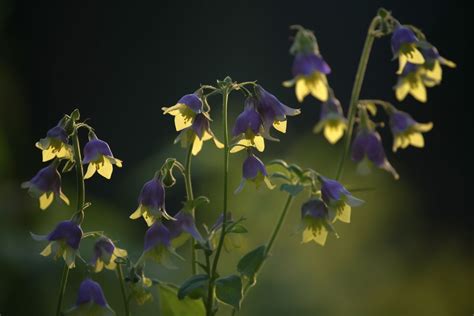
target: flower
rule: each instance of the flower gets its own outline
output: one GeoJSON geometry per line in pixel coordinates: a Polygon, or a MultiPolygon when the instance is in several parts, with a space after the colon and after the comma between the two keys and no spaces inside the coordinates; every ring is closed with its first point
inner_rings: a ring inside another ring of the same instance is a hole
{"type": "Polygon", "coordinates": [[[310,53],[298,53],[295,57],[292,69],[294,79],[283,82],[284,87],[290,87],[295,86],[295,90],[296,96],[299,102],[302,102],[307,95],[311,94],[316,98],[323,102],[327,101],[329,94],[329,90],[326,75],[330,73],[331,69],[320,54],[312,52],[310,53]]]}
{"type": "Polygon", "coordinates": [[[198,242],[201,243],[205,241],[197,229],[193,216],[189,212],[182,210],[173,216],[174,220],[167,220],[163,222],[163,223],[169,231],[170,235],[171,242],[173,247],[176,248],[180,246],[191,236],[198,242]]]}
{"type": "Polygon", "coordinates": [[[84,315],[105,316],[109,316],[116,315],[107,302],[101,287],[98,283],[94,281],[87,277],[80,285],[75,305],[69,310],[65,312],[65,315],[71,316],[74,315],[84,315]]]}
{"type": "Polygon", "coordinates": [[[263,181],[269,189],[273,189],[274,185],[270,182],[265,166],[261,160],[253,154],[249,152],[247,157],[243,164],[242,171],[243,176],[241,182],[239,186],[235,191],[235,193],[239,193],[243,188],[246,182],[248,181],[255,182],[257,189],[258,189],[263,181]]]}
{"type": "Polygon", "coordinates": [[[399,58],[399,68],[396,74],[401,74],[404,69],[406,64],[409,63],[420,65],[424,63],[425,59],[423,55],[418,48],[419,41],[412,29],[406,26],[397,25],[392,35],[391,42],[391,48],[395,58],[399,58]]]}
{"type": "Polygon", "coordinates": [[[96,171],[101,175],[107,179],[110,179],[113,171],[113,165],[116,165],[118,167],[122,167],[122,161],[114,157],[109,146],[106,142],[99,139],[97,137],[93,132],[89,138],[89,142],[85,145],[84,150],[84,158],[82,163],[85,165],[89,163],[84,179],[88,179],[94,175],[96,171]]]}
{"type": "Polygon", "coordinates": [[[441,64],[451,68],[455,68],[457,64],[441,56],[435,46],[430,45],[426,48],[422,48],[421,51],[425,59],[425,63],[422,65],[425,70],[424,76],[425,78],[424,82],[426,86],[430,87],[441,83],[442,77],[442,69],[441,64]]]}
{"type": "Polygon", "coordinates": [[[117,248],[114,244],[108,237],[102,236],[95,242],[94,247],[94,253],[90,263],[94,268],[94,272],[98,272],[102,271],[103,267],[110,270],[115,270],[117,263],[114,261],[118,258],[123,258],[127,256],[127,251],[123,249],[117,248]]]}
{"type": "MultiPolygon", "coordinates": [[[[255,147],[258,151],[263,152],[265,147],[264,137],[261,135],[264,133],[263,122],[261,117],[257,110],[257,99],[249,96],[245,101],[245,105],[244,110],[237,118],[231,135],[236,139],[236,142],[230,151],[232,154],[248,147],[255,147]]],[[[287,121],[283,121],[285,125],[287,121]]]]}
{"type": "Polygon", "coordinates": [[[332,144],[334,144],[343,136],[344,132],[347,128],[347,119],[344,117],[341,105],[338,99],[334,97],[332,97],[322,104],[320,116],[320,121],[316,125],[313,130],[316,133],[320,133],[324,128],[324,135],[327,140],[332,144]]]}
{"type": "Polygon", "coordinates": [[[408,113],[400,111],[394,111],[390,116],[390,126],[392,133],[394,137],[393,147],[392,148],[394,152],[399,148],[405,148],[410,145],[421,148],[424,147],[424,139],[422,133],[430,131],[433,127],[433,123],[419,123],[414,120],[408,113]]]}
{"type": "Polygon", "coordinates": [[[73,221],[62,221],[56,226],[54,230],[47,235],[38,235],[31,233],[34,240],[41,241],[49,240],[49,243],[40,254],[45,257],[53,254],[55,259],[63,257],[68,267],[71,268],[75,267],[75,257],[79,247],[83,232],[80,226],[73,221]]]}
{"type": "Polygon", "coordinates": [[[44,210],[48,208],[51,204],[55,196],[60,198],[65,204],[69,205],[69,200],[66,195],[62,192],[61,187],[61,178],[60,174],[57,170],[57,163],[53,163],[48,166],[43,168],[29,181],[22,183],[22,188],[28,189],[29,193],[34,197],[39,199],[40,209],[44,210]]]}
{"type": "Polygon", "coordinates": [[[175,256],[181,258],[173,249],[171,243],[171,234],[169,229],[159,221],[156,221],[146,232],[145,236],[144,247],[144,255],[158,263],[162,264],[166,267],[173,268],[174,266],[171,260],[171,256],[175,256]]]}
{"type": "Polygon", "coordinates": [[[38,149],[42,150],[42,161],[45,162],[51,160],[55,158],[64,159],[72,159],[72,147],[68,143],[68,136],[66,131],[64,127],[59,124],[52,128],[47,132],[46,137],[39,140],[35,145],[38,149]]]}
{"type": "Polygon", "coordinates": [[[360,128],[353,142],[351,154],[352,160],[359,163],[358,168],[359,173],[366,174],[370,171],[369,163],[373,164],[377,167],[391,173],[395,179],[399,179],[399,175],[389,162],[386,157],[380,135],[374,130],[372,131],[364,128],[360,128]]]}
{"type": "Polygon", "coordinates": [[[162,216],[170,217],[167,213],[165,207],[165,188],[160,178],[156,176],[154,178],[144,184],[140,193],[138,200],[139,205],[135,212],[130,215],[129,219],[139,219],[142,215],[148,226],[151,226],[156,220],[162,216]]]}
{"type": "Polygon", "coordinates": [[[143,305],[148,301],[153,300],[153,296],[151,293],[150,289],[153,284],[152,280],[144,275],[142,270],[139,274],[137,270],[136,279],[131,281],[130,288],[130,296],[134,298],[138,305],[143,305]]]}
{"type": "MultiPolygon", "coordinates": [[[[423,67],[415,64],[410,63],[406,63],[402,73],[399,77],[397,83],[394,88],[397,100],[400,101],[404,100],[408,93],[412,95],[415,99],[423,103],[427,102],[426,79],[426,72],[423,67]]],[[[430,86],[430,83],[427,84],[430,86]]]]}
{"type": "Polygon", "coordinates": [[[320,176],[318,178],[321,184],[321,195],[322,199],[328,207],[328,212],[329,218],[333,223],[338,219],[343,222],[350,223],[351,211],[351,207],[357,207],[363,204],[365,202],[355,197],[341,184],[337,181],[320,176]]]}
{"type": "Polygon", "coordinates": [[[335,232],[332,226],[329,221],[329,214],[328,209],[325,203],[319,198],[313,198],[302,204],[301,211],[303,232],[302,243],[307,243],[313,241],[322,246],[324,246],[327,238],[328,232],[335,232]]]}
{"type": "Polygon", "coordinates": [[[191,126],[196,115],[202,112],[203,105],[202,101],[197,94],[187,94],[178,101],[176,105],[169,107],[163,107],[162,110],[164,111],[163,114],[169,114],[175,117],[174,119],[176,131],[180,131],[191,126]]]}

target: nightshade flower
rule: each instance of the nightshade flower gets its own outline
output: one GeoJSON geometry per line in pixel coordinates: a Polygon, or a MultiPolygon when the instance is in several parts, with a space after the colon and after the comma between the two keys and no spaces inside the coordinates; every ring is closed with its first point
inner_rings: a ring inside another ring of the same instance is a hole
{"type": "Polygon", "coordinates": [[[380,134],[374,130],[369,130],[364,128],[360,128],[352,144],[351,156],[353,161],[358,162],[358,171],[362,174],[367,174],[370,170],[370,163],[381,169],[388,171],[393,175],[395,179],[399,179],[399,175],[387,159],[381,139],[380,134]]]}
{"type": "Polygon", "coordinates": [[[425,59],[423,55],[418,48],[419,41],[411,28],[401,25],[397,25],[392,35],[391,42],[391,48],[394,55],[394,59],[398,57],[399,63],[399,68],[396,74],[401,74],[404,69],[406,64],[409,63],[420,65],[424,63],[425,59]]]}
{"type": "MultiPolygon", "coordinates": [[[[257,110],[257,100],[252,97],[248,97],[245,101],[244,111],[237,117],[232,133],[232,135],[237,141],[230,151],[232,154],[248,147],[254,147],[260,152],[264,151],[265,146],[264,137],[261,135],[264,133],[263,122],[261,117],[257,110]]],[[[285,121],[280,123],[286,124],[286,121],[285,121]]]]}
{"type": "Polygon", "coordinates": [[[397,83],[394,88],[397,100],[400,101],[404,100],[408,94],[412,95],[415,99],[423,103],[427,102],[427,96],[425,74],[426,72],[423,67],[411,63],[407,63],[398,79],[397,83]]]}
{"type": "Polygon", "coordinates": [[[62,221],[56,226],[54,230],[47,235],[38,235],[31,233],[34,240],[41,241],[49,240],[49,243],[40,254],[45,257],[52,254],[55,259],[63,257],[68,267],[71,268],[75,267],[75,256],[78,251],[83,232],[80,226],[76,223],[72,221],[62,221]]]}
{"type": "Polygon", "coordinates": [[[357,207],[363,204],[365,202],[355,197],[341,184],[337,181],[320,176],[318,178],[321,184],[321,194],[322,200],[327,204],[328,208],[329,219],[334,222],[338,219],[343,222],[350,223],[351,213],[351,207],[357,207]]]}
{"type": "Polygon", "coordinates": [[[342,108],[338,98],[332,97],[322,104],[320,116],[320,120],[315,126],[313,131],[316,133],[320,133],[324,128],[324,135],[327,140],[332,144],[334,144],[343,136],[344,132],[347,128],[347,119],[344,117],[342,108]]]}
{"type": "Polygon", "coordinates": [[[433,123],[419,123],[414,120],[409,114],[401,111],[394,111],[390,116],[390,126],[394,139],[392,148],[394,152],[399,148],[405,148],[411,145],[420,148],[424,147],[424,138],[422,133],[430,131],[433,127],[433,123]]]}
{"type": "Polygon", "coordinates": [[[140,193],[138,200],[139,205],[135,212],[130,215],[129,219],[139,219],[142,215],[148,226],[151,226],[156,220],[162,216],[170,217],[167,213],[165,207],[165,188],[161,180],[156,175],[154,178],[144,184],[140,193]]]}
{"type": "Polygon", "coordinates": [[[320,54],[314,53],[298,53],[295,57],[292,69],[294,79],[283,82],[284,87],[290,87],[295,86],[295,90],[296,96],[299,102],[302,102],[307,95],[311,94],[316,98],[323,102],[328,99],[329,93],[328,85],[326,75],[330,73],[331,69],[320,54]]]}
{"type": "Polygon", "coordinates": [[[40,209],[44,210],[48,208],[51,204],[54,198],[55,197],[59,197],[65,204],[69,205],[69,200],[66,195],[62,192],[61,187],[61,178],[60,174],[57,170],[57,163],[53,163],[48,166],[43,168],[29,181],[22,183],[22,188],[26,188],[32,196],[39,199],[40,209]]]}
{"type": "Polygon", "coordinates": [[[77,316],[85,315],[102,316],[111,316],[116,315],[115,313],[108,304],[101,287],[98,283],[88,278],[87,277],[80,285],[75,305],[69,310],[65,312],[65,315],[70,316],[76,315],[77,316]]]}
{"type": "Polygon", "coordinates": [[[431,47],[420,49],[425,59],[425,63],[422,65],[425,70],[424,77],[424,81],[426,86],[431,87],[435,85],[440,84],[442,79],[442,69],[441,64],[450,68],[455,68],[457,64],[441,56],[435,46],[429,46],[431,47]]]}
{"type": "Polygon", "coordinates": [[[94,245],[93,255],[90,263],[94,268],[94,272],[100,272],[104,267],[109,270],[115,270],[117,263],[114,261],[118,258],[123,258],[127,256],[127,251],[123,249],[117,248],[112,241],[108,237],[103,236],[96,241],[94,245]]]}
{"type": "Polygon", "coordinates": [[[303,204],[301,208],[301,212],[303,232],[302,242],[307,243],[313,241],[322,246],[324,246],[327,238],[328,232],[335,232],[329,220],[329,213],[328,209],[326,205],[321,199],[317,198],[313,198],[303,204]]]}
{"type": "Polygon", "coordinates": [[[261,160],[253,154],[249,152],[247,157],[243,164],[242,171],[243,176],[241,182],[239,186],[235,191],[236,194],[240,192],[243,188],[246,182],[249,181],[254,182],[258,190],[263,181],[269,189],[273,189],[274,185],[270,182],[265,166],[261,160]]]}
{"type": "Polygon", "coordinates": [[[174,119],[176,131],[180,131],[191,126],[196,115],[202,112],[203,105],[202,101],[197,94],[187,94],[178,101],[176,105],[169,107],[163,107],[162,110],[164,111],[163,114],[169,114],[175,117],[174,119]]]}
{"type": "Polygon", "coordinates": [[[39,140],[35,145],[38,149],[42,150],[42,161],[45,162],[51,160],[55,158],[64,159],[72,159],[72,146],[68,142],[68,136],[66,131],[64,127],[59,124],[52,128],[47,132],[46,137],[39,140]]]}
{"type": "Polygon", "coordinates": [[[113,171],[113,165],[116,165],[118,167],[122,167],[122,161],[114,157],[109,146],[106,142],[99,139],[92,132],[89,142],[85,145],[84,150],[84,158],[82,163],[85,165],[88,164],[87,171],[83,179],[88,179],[94,175],[96,171],[106,179],[110,179],[113,171]]]}
{"type": "Polygon", "coordinates": [[[195,224],[195,221],[192,215],[184,210],[182,210],[173,216],[174,220],[167,220],[163,222],[163,223],[169,231],[170,235],[171,243],[174,249],[180,246],[191,236],[198,242],[201,243],[204,241],[195,224]]]}
{"type": "Polygon", "coordinates": [[[171,256],[175,256],[181,258],[173,249],[171,243],[171,233],[169,229],[159,221],[156,221],[146,232],[145,236],[144,247],[144,255],[148,258],[154,260],[154,261],[163,265],[166,267],[173,268],[174,266],[171,260],[171,256]]]}

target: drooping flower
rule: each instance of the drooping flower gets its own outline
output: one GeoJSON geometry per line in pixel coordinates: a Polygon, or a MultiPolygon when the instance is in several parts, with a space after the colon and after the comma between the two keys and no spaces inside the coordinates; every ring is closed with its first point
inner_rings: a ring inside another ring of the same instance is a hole
{"type": "Polygon", "coordinates": [[[42,150],[42,161],[45,162],[53,159],[57,157],[59,159],[72,159],[72,146],[68,142],[68,137],[67,133],[65,129],[60,122],[58,125],[52,128],[47,132],[46,137],[39,140],[35,145],[38,149],[42,150]]]}
{"type": "Polygon", "coordinates": [[[344,132],[347,128],[347,119],[344,117],[342,108],[338,98],[332,97],[322,104],[320,116],[320,120],[315,126],[313,131],[316,133],[320,133],[324,128],[324,135],[327,140],[332,144],[334,144],[343,136],[344,132]]]}
{"type": "Polygon", "coordinates": [[[31,233],[33,238],[38,241],[49,241],[49,243],[40,254],[43,256],[48,256],[52,254],[55,259],[62,257],[69,268],[73,268],[75,265],[75,259],[83,233],[81,227],[73,221],[62,221],[56,226],[54,230],[47,235],[38,235],[31,233]]]}
{"type": "Polygon", "coordinates": [[[386,156],[380,135],[377,131],[364,128],[360,128],[353,142],[351,153],[352,160],[358,163],[358,172],[362,174],[366,174],[370,172],[370,163],[381,169],[388,171],[393,175],[395,179],[399,179],[399,175],[387,159],[386,156]]]}
{"type": "Polygon", "coordinates": [[[430,131],[433,127],[433,123],[419,123],[414,120],[408,113],[400,111],[394,111],[390,116],[390,126],[394,139],[392,148],[394,152],[399,148],[405,148],[411,145],[420,148],[424,147],[424,138],[422,133],[430,131]]]}
{"type": "Polygon", "coordinates": [[[274,185],[270,182],[265,166],[261,160],[249,151],[248,155],[246,159],[243,164],[242,171],[242,178],[241,182],[239,186],[235,191],[235,193],[239,193],[243,188],[246,182],[250,181],[256,184],[257,190],[264,182],[269,189],[273,189],[274,185]]]}
{"type": "Polygon", "coordinates": [[[161,180],[157,175],[154,178],[144,184],[140,193],[138,200],[139,205],[135,212],[130,215],[129,219],[137,219],[143,217],[149,227],[158,219],[162,216],[171,217],[166,213],[165,202],[165,188],[161,180]]]}
{"type": "Polygon", "coordinates": [[[411,28],[407,27],[408,26],[397,25],[392,35],[391,42],[391,47],[394,58],[398,57],[399,63],[399,68],[396,74],[401,74],[404,69],[406,64],[408,63],[420,65],[424,63],[425,59],[423,55],[418,48],[419,40],[411,28]]]}
{"type": "Polygon", "coordinates": [[[257,110],[257,100],[252,97],[248,97],[245,101],[244,111],[237,117],[232,133],[232,135],[236,141],[230,152],[234,153],[244,149],[247,147],[254,147],[260,152],[264,151],[265,145],[263,134],[264,134],[263,120],[257,110]]]}
{"type": "Polygon", "coordinates": [[[407,62],[401,74],[398,79],[397,83],[394,88],[397,100],[400,101],[404,100],[408,94],[412,95],[415,99],[423,103],[427,102],[426,79],[426,72],[424,68],[419,65],[408,63],[407,62]]]}
{"type": "Polygon", "coordinates": [[[142,270],[141,272],[137,273],[134,280],[131,280],[130,289],[130,296],[134,298],[138,305],[142,305],[149,301],[153,299],[153,295],[151,293],[151,286],[153,285],[153,281],[149,278],[145,276],[142,270]]]}
{"type": "Polygon", "coordinates": [[[424,71],[424,82],[426,86],[431,87],[440,84],[442,79],[442,69],[441,64],[450,68],[455,68],[457,64],[441,56],[435,46],[430,45],[430,46],[426,48],[422,48],[421,51],[425,59],[425,63],[423,65],[424,71]]]}
{"type": "Polygon", "coordinates": [[[320,54],[312,52],[310,53],[298,53],[295,57],[293,64],[292,71],[294,79],[283,82],[284,87],[290,87],[295,86],[295,90],[296,96],[299,102],[302,102],[306,96],[310,94],[324,103],[328,99],[329,93],[328,85],[326,75],[330,73],[331,69],[320,54]]]}
{"type": "Polygon", "coordinates": [[[321,184],[321,195],[322,199],[328,207],[328,211],[330,221],[334,222],[338,219],[343,222],[350,223],[351,213],[351,207],[357,207],[363,204],[365,202],[355,197],[340,183],[338,181],[319,176],[318,178],[321,184]]]}
{"type": "Polygon", "coordinates": [[[329,212],[327,207],[325,203],[319,198],[312,198],[303,204],[301,208],[301,212],[303,233],[302,242],[307,243],[313,241],[322,246],[324,246],[327,238],[328,232],[336,233],[329,220],[329,212]]]}
{"type": "Polygon", "coordinates": [[[104,236],[98,238],[94,245],[93,254],[92,258],[90,262],[94,269],[94,272],[100,272],[104,267],[109,270],[115,270],[117,263],[114,261],[118,258],[125,258],[127,255],[127,251],[123,249],[116,247],[114,243],[108,238],[104,236]]]}
{"type": "Polygon", "coordinates": [[[191,126],[197,114],[201,113],[203,108],[203,102],[197,94],[187,94],[178,101],[176,105],[169,107],[163,107],[162,110],[164,111],[163,114],[169,114],[175,117],[174,119],[176,131],[180,131],[191,126]]]}
{"type": "Polygon", "coordinates": [[[171,234],[169,229],[159,221],[156,221],[146,232],[145,236],[144,247],[144,255],[148,258],[167,267],[173,268],[174,266],[171,260],[171,257],[174,256],[181,258],[174,250],[171,244],[171,234]]]}
{"type": "Polygon", "coordinates": [[[116,315],[115,313],[108,304],[101,287],[98,283],[88,278],[87,277],[80,285],[75,305],[69,310],[65,312],[65,315],[70,316],[92,315],[95,316],[111,316],[116,315]]]}
{"type": "Polygon", "coordinates": [[[22,183],[22,188],[28,189],[29,193],[34,197],[39,199],[39,203],[40,209],[44,210],[48,208],[53,201],[54,197],[59,197],[65,204],[69,205],[69,200],[66,195],[62,192],[61,187],[61,178],[60,174],[57,170],[57,164],[53,162],[53,163],[48,166],[43,168],[29,181],[22,183]]]}
{"type": "Polygon", "coordinates": [[[163,223],[169,231],[170,234],[171,244],[173,248],[177,248],[183,244],[190,236],[194,238],[197,242],[201,243],[205,240],[203,238],[197,229],[193,216],[188,212],[184,210],[181,210],[173,216],[174,220],[169,220],[163,221],[163,223]]]}
{"type": "Polygon", "coordinates": [[[94,133],[91,133],[89,142],[85,145],[84,150],[84,158],[82,163],[85,165],[89,164],[88,165],[87,171],[84,177],[86,180],[94,175],[96,171],[106,179],[110,179],[113,171],[113,165],[116,165],[118,167],[122,167],[122,161],[114,157],[109,146],[106,142],[99,139],[97,137],[94,133]]]}

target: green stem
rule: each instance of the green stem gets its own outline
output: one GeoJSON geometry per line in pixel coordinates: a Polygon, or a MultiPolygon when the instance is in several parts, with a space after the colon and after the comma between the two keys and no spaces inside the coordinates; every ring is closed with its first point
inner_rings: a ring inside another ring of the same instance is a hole
{"type": "Polygon", "coordinates": [[[126,316],[130,316],[129,304],[129,300],[127,299],[127,295],[124,280],[124,276],[121,264],[117,264],[117,270],[118,276],[120,283],[121,291],[124,305],[125,313],[126,316]]]}
{"type": "Polygon", "coordinates": [[[56,313],[56,316],[60,316],[61,315],[62,303],[66,288],[69,273],[69,269],[66,263],[64,263],[63,270],[61,278],[60,287],[58,298],[56,313]]]}
{"type": "Polygon", "coordinates": [[[378,16],[373,18],[368,30],[359,64],[354,83],[351,96],[348,114],[348,129],[345,138],[344,148],[338,166],[335,179],[340,180],[343,170],[346,157],[349,151],[353,132],[359,98],[367,67],[372,47],[375,39],[374,32],[380,21],[380,17],[378,16]]]}
{"type": "MultiPolygon", "coordinates": [[[[185,163],[184,177],[185,183],[186,192],[188,201],[193,201],[194,197],[192,185],[191,171],[192,151],[192,143],[187,152],[185,163]]],[[[197,271],[197,262],[196,244],[195,240],[191,237],[191,263],[192,275],[196,275],[197,271]]],[[[193,216],[194,220],[196,220],[194,207],[191,211],[191,215],[193,216]]]]}

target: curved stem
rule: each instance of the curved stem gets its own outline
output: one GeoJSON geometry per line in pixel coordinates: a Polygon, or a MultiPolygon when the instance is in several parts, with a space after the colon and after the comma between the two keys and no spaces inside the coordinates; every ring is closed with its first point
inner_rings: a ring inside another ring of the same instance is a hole
{"type": "Polygon", "coordinates": [[[349,151],[352,137],[359,98],[368,63],[372,47],[375,39],[374,32],[380,21],[380,17],[378,16],[373,18],[368,30],[359,64],[354,83],[352,91],[348,113],[348,128],[346,136],[342,155],[341,155],[337,170],[335,179],[338,180],[341,178],[346,157],[349,151]]]}
{"type": "Polygon", "coordinates": [[[68,278],[69,270],[69,269],[66,263],[64,263],[63,270],[61,278],[60,287],[58,298],[56,313],[56,316],[60,316],[61,315],[62,303],[66,288],[68,278]]]}
{"type": "MultiPolygon", "coordinates": [[[[188,201],[193,201],[194,197],[192,185],[191,171],[192,151],[192,143],[188,149],[186,157],[185,164],[184,176],[186,192],[188,201]]],[[[195,240],[191,237],[191,265],[192,275],[195,275],[197,272],[197,260],[196,245],[195,240]]],[[[196,220],[194,207],[191,211],[192,217],[196,220]]]]}
{"type": "Polygon", "coordinates": [[[121,264],[117,264],[117,271],[121,289],[122,297],[124,305],[125,313],[126,316],[130,316],[129,303],[129,299],[128,301],[125,285],[124,280],[124,276],[121,264]]]}

